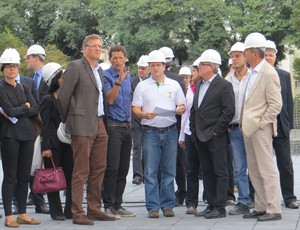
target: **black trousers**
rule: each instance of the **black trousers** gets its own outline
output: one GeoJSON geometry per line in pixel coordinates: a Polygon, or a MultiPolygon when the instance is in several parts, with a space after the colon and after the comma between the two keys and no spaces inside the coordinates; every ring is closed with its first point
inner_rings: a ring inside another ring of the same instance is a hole
{"type": "Polygon", "coordinates": [[[7,138],[3,138],[1,141],[1,148],[2,160],[3,174],[4,176],[2,186],[2,196],[5,216],[12,215],[12,202],[14,191],[15,185],[17,189],[16,196],[18,208],[18,213],[21,214],[26,213],[26,204],[28,189],[28,184],[30,175],[33,153],[34,144],[34,140],[26,141],[21,141],[13,139],[7,138]]]}
{"type": "Polygon", "coordinates": [[[228,138],[227,133],[224,134],[219,136],[215,136],[210,140],[206,142],[202,142],[197,139],[196,142],[196,147],[199,154],[203,169],[204,179],[204,187],[208,203],[211,208],[216,209],[224,213],[226,204],[228,187],[229,181],[227,161],[228,161],[228,138]]]}
{"type": "Polygon", "coordinates": [[[296,201],[297,199],[294,193],[294,176],[293,163],[291,158],[290,143],[290,138],[289,136],[285,137],[280,130],[279,128],[278,130],[278,136],[273,138],[273,149],[274,147],[277,162],[277,166],[279,171],[280,181],[281,190],[282,194],[285,204],[287,204],[293,201],[296,201]]]}
{"type": "MultiPolygon", "coordinates": [[[[68,218],[72,218],[71,207],[72,202],[71,193],[71,182],[73,167],[73,155],[71,147],[71,145],[66,144],[62,143],[61,145],[61,149],[57,150],[58,149],[52,149],[52,157],[56,167],[62,167],[62,168],[64,172],[67,185],[66,193],[66,198],[64,212],[63,210],[59,192],[55,192],[47,193],[49,204],[51,218],[55,218],[56,216],[60,216],[64,215],[68,218]]],[[[53,168],[52,163],[50,158],[44,158],[44,164],[45,168],[53,168]]]]}
{"type": "Polygon", "coordinates": [[[131,127],[116,127],[108,126],[108,138],[109,136],[108,144],[107,165],[104,178],[103,184],[102,195],[104,206],[106,208],[112,207],[116,209],[120,208],[123,201],[122,199],[126,184],[126,178],[129,170],[131,149],[132,145],[132,140],[131,127]]]}

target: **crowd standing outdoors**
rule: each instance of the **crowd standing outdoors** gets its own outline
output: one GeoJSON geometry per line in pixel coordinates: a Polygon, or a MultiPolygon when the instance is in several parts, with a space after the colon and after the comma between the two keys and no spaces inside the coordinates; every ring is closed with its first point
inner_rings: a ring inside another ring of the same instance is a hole
{"type": "Polygon", "coordinates": [[[26,202],[29,183],[31,188],[33,179],[30,174],[36,136],[41,135],[41,154],[46,168],[52,168],[51,159],[64,170],[67,184],[65,205],[61,203],[59,192],[47,193],[50,211],[46,205],[42,194],[31,193],[27,202],[36,206],[35,212],[47,214],[54,220],[72,219],[75,225],[93,225],[95,221],[113,221],[126,217],[133,217],[137,214],[122,208],[123,198],[130,162],[131,150],[133,155],[133,184],[145,186],[146,207],[149,218],[159,218],[159,210],[166,217],[175,217],[174,207],[186,204],[186,213],[209,219],[226,217],[227,213],[225,208],[229,199],[234,199],[232,184],[236,185],[238,195],[236,204],[227,214],[240,215],[245,219],[256,218],[260,221],[281,220],[280,188],[286,208],[299,209],[294,191],[294,174],[290,151],[289,134],[293,126],[293,104],[290,73],[275,67],[277,49],[274,42],[268,41],[261,33],[250,33],[243,42],[236,42],[229,51],[231,69],[224,80],[219,71],[221,57],[217,50],[207,49],[196,59],[191,67],[183,66],[177,75],[170,70],[174,59],[173,50],[166,46],[141,56],[137,64],[139,76],[133,77],[125,67],[127,57],[125,47],[116,44],[109,49],[110,66],[99,65],[103,45],[101,37],[95,34],[86,36],[82,44],[83,58],[68,63],[65,72],[60,64],[51,62],[45,65],[45,50],[39,45],[32,45],[27,51],[26,62],[34,74],[28,77],[20,76],[19,67],[21,59],[17,50],[8,47],[1,55],[0,62],[4,77],[0,82],[0,136],[3,173],[2,194],[6,227],[18,227],[22,224],[36,225],[41,223],[26,214],[26,202]],[[201,198],[207,202],[205,210],[197,211],[199,199],[199,179],[203,179],[204,190],[201,198]],[[32,121],[38,114],[41,119],[41,133],[36,133],[32,121]],[[87,211],[83,207],[85,184],[87,189],[87,211]],[[277,169],[273,157],[273,148],[276,156],[277,169]],[[174,188],[175,180],[177,184],[177,192],[174,188]],[[19,214],[16,220],[13,214],[19,214]]]}

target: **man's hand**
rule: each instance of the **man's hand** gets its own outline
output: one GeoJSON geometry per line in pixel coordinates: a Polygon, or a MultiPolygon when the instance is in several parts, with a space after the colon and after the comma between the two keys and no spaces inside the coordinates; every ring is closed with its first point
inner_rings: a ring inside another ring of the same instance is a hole
{"type": "Polygon", "coordinates": [[[181,105],[177,105],[176,110],[176,114],[178,115],[182,115],[184,113],[185,109],[185,105],[183,104],[181,105]]]}

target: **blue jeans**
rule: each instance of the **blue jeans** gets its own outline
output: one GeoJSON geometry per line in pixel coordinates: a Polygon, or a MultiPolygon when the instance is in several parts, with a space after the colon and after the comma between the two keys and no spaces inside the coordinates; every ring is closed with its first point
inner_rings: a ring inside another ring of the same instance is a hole
{"type": "Polygon", "coordinates": [[[238,202],[239,202],[245,205],[249,205],[251,203],[250,194],[249,184],[247,172],[247,166],[246,153],[244,143],[243,135],[241,131],[238,127],[234,128],[231,128],[229,132],[232,149],[233,154],[234,168],[234,180],[236,185],[238,189],[238,202]]]}
{"type": "Polygon", "coordinates": [[[168,128],[161,130],[157,128],[147,126],[143,126],[142,131],[142,150],[143,154],[144,176],[145,187],[146,207],[148,211],[152,210],[167,209],[171,209],[175,206],[174,185],[174,181],[176,174],[177,143],[177,130],[176,125],[173,125],[168,128]],[[160,167],[161,177],[161,184],[159,190],[158,181],[158,175],[157,175],[159,166],[160,167]]]}

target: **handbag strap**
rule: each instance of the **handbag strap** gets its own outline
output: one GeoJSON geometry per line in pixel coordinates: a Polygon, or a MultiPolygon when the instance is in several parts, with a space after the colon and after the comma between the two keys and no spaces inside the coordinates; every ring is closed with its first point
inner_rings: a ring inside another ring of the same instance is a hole
{"type": "MultiPolygon", "coordinates": [[[[52,155],[50,158],[52,163],[52,165],[54,169],[55,170],[56,170],[56,166],[53,160],[53,159],[52,155]]],[[[42,157],[42,160],[40,166],[40,168],[41,170],[44,163],[44,157],[42,157]]]]}

